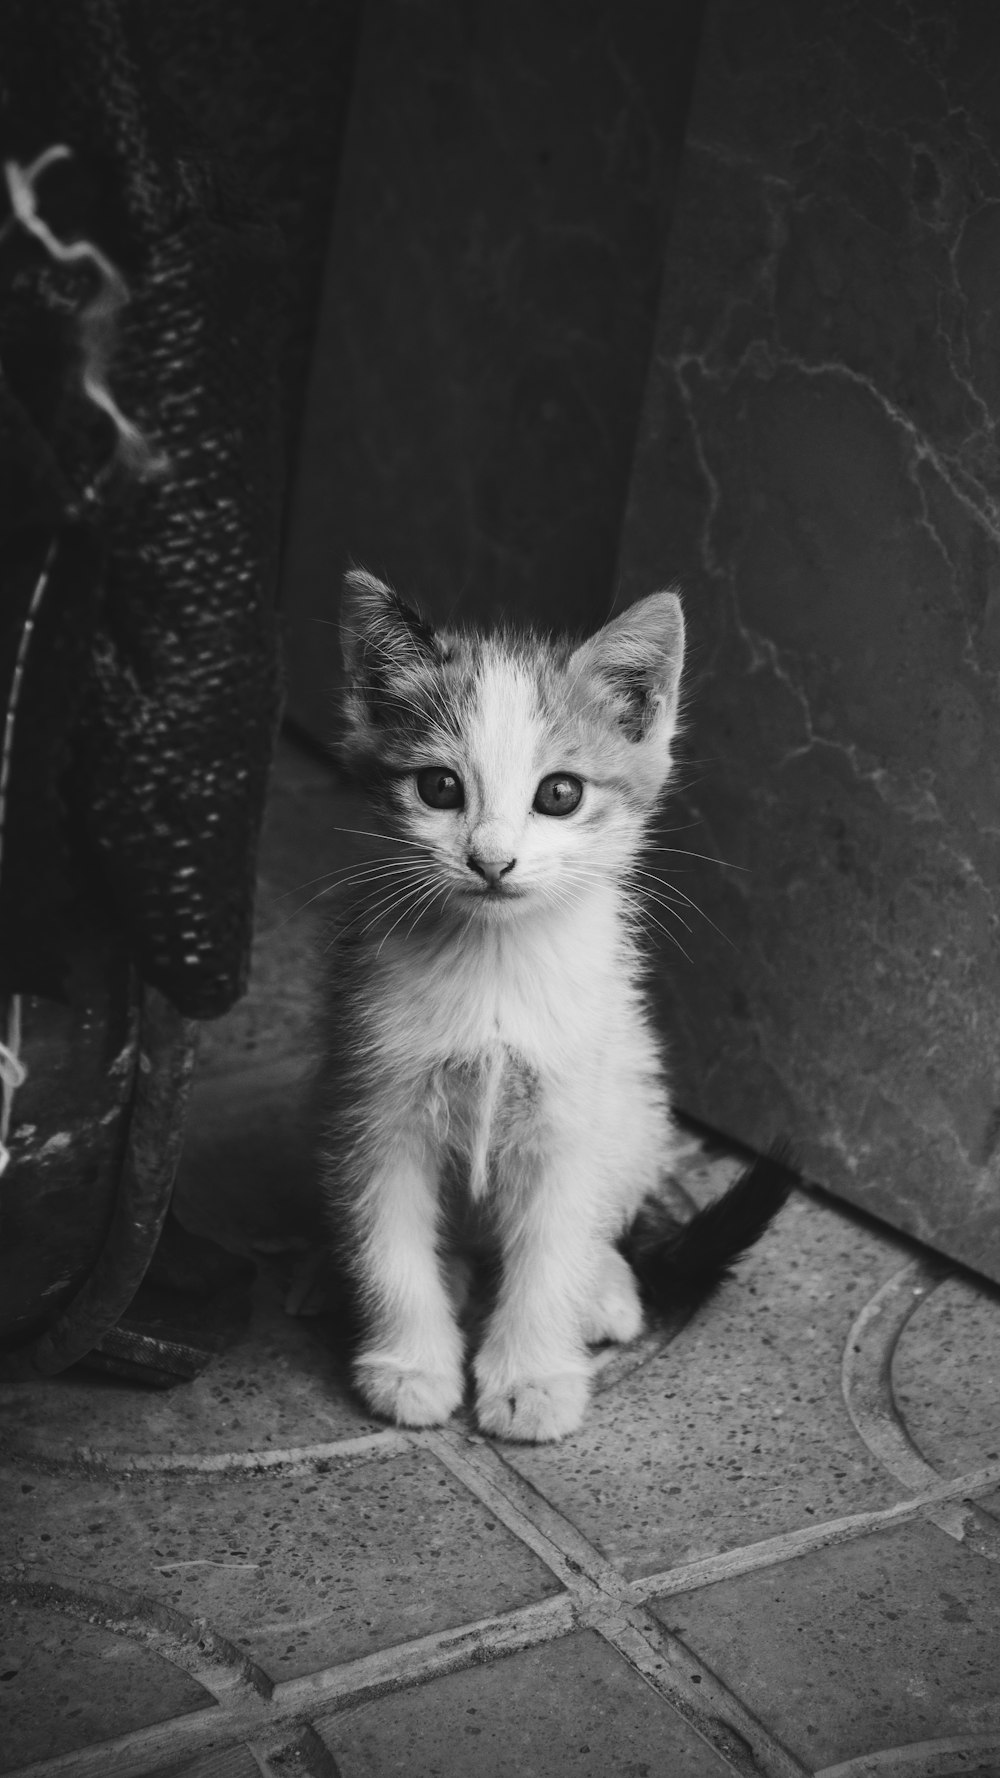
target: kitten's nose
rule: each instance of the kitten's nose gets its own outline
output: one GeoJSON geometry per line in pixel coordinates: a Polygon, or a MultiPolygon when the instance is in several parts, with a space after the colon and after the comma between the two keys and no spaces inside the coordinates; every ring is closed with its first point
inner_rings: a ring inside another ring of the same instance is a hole
{"type": "Polygon", "coordinates": [[[503,877],[513,870],[517,859],[506,860],[486,858],[471,852],[466,859],[470,869],[485,880],[490,887],[497,887],[503,877]]]}

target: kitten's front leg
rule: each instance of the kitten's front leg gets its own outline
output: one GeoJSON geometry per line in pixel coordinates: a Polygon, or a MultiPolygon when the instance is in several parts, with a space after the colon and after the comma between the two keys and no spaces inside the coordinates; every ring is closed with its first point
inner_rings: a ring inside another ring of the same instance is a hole
{"type": "Polygon", "coordinates": [[[527,1442],[553,1441],[580,1427],[589,1398],[591,1369],[585,1345],[588,1306],[598,1285],[604,1244],[600,1213],[600,1183],[593,1175],[594,1161],[574,1145],[504,1196],[499,1205],[503,1268],[497,1303],[474,1367],[477,1389],[477,1419],[484,1432],[527,1442]]]}
{"type": "Polygon", "coordinates": [[[352,1370],[356,1388],[373,1411],[402,1425],[421,1426],[444,1423],[461,1403],[463,1392],[463,1350],[461,1334],[443,1283],[437,1251],[438,1183],[434,1157],[426,1148],[403,1145],[380,1157],[355,1205],[352,1265],[365,1313],[365,1334],[352,1370]]]}

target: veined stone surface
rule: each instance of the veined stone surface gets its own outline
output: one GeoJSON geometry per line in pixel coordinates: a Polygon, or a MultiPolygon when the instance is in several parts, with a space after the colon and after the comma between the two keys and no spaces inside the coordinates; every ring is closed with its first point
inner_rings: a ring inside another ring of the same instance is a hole
{"type": "Polygon", "coordinates": [[[664,949],[663,990],[682,1101],[696,1115],[754,1144],[787,1129],[816,1180],[994,1278],[1000,1277],[1000,966],[997,943],[1000,848],[1000,482],[996,419],[1000,379],[1000,130],[994,98],[1000,73],[1000,21],[962,7],[719,2],[709,6],[621,555],[622,601],[679,578],[691,630],[686,760],[666,842],[728,863],[659,853],[663,870],[720,930],[686,912],[685,952],[664,949]]]}

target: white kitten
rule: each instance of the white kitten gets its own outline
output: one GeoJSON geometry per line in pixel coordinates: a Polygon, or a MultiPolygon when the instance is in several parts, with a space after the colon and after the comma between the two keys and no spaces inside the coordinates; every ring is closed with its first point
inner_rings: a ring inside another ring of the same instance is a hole
{"type": "MultiPolygon", "coordinates": [[[[357,570],[346,576],[342,632],[349,677],[344,761],[368,791],[389,845],[379,863],[347,889],[331,949],[322,1086],[322,1171],[338,1249],[356,1288],[363,1326],[353,1377],[370,1408],[404,1425],[436,1424],[449,1418],[464,1396],[464,1339],[441,1258],[450,1244],[492,1248],[499,1262],[494,1303],[473,1363],[478,1423],[484,1431],[520,1440],[555,1440],[581,1424],[589,1388],[588,1342],[634,1339],[643,1322],[635,1275],[620,1247],[670,1166],[673,1138],[663,1067],[641,988],[636,862],[670,771],[685,635],[679,597],[667,591],[642,600],[581,645],[521,635],[438,634],[382,583],[357,570]]],[[[763,1161],[680,1236],[655,1226],[633,1245],[632,1258],[653,1298],[713,1286],[731,1259],[759,1234],[789,1189],[780,1165],[763,1161]]]]}

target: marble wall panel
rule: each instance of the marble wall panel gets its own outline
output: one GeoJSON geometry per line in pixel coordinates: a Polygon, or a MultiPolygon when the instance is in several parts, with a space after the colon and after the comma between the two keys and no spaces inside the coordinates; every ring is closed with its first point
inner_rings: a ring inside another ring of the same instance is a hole
{"type": "Polygon", "coordinates": [[[317,734],[329,732],[329,690],[337,670],[336,629],[340,579],[350,557],[386,575],[437,616],[479,620],[502,613],[580,628],[607,612],[656,312],[663,247],[693,70],[702,1],[508,0],[365,0],[291,519],[284,583],[293,717],[317,734]]]}
{"type": "Polygon", "coordinates": [[[690,624],[689,720],[677,800],[664,841],[726,862],[659,854],[665,873],[702,911],[674,930],[688,955],[665,945],[660,980],[682,1103],[696,1115],[755,1144],[789,1130],[817,1181],[996,1278],[1000,1276],[1000,460],[997,443],[1000,361],[1000,14],[957,4],[774,0],[710,0],[620,558],[623,601],[679,577],[690,624]]]}

